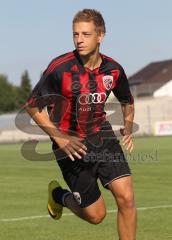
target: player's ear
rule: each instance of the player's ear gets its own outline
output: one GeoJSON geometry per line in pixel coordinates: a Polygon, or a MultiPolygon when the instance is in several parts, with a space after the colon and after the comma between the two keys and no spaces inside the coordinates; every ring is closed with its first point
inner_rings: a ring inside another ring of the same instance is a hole
{"type": "Polygon", "coordinates": [[[101,43],[103,41],[105,34],[102,32],[101,31],[98,35],[98,43],[101,43]]]}

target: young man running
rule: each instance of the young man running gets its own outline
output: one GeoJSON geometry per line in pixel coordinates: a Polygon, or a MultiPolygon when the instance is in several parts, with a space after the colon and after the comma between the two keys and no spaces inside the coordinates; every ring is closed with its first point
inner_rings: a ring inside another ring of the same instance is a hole
{"type": "Polygon", "coordinates": [[[134,115],[134,105],[127,78],[123,69],[117,62],[99,52],[99,48],[106,32],[105,25],[102,15],[98,11],[90,9],[85,9],[76,14],[73,20],[73,38],[76,49],[72,52],[63,55],[56,58],[52,61],[44,72],[40,80],[33,90],[28,102],[26,109],[31,116],[35,121],[51,138],[53,145],[53,150],[65,180],[71,191],[63,189],[57,181],[53,181],[49,184],[48,211],[51,217],[57,220],[61,217],[64,206],[68,208],[79,217],[93,224],[98,224],[103,220],[106,214],[105,204],[98,185],[97,180],[99,179],[104,187],[110,190],[116,201],[118,208],[117,222],[119,236],[120,240],[135,240],[136,236],[136,210],[132,185],[131,173],[127,162],[125,158],[120,145],[114,133],[110,124],[106,119],[106,114],[104,111],[104,105],[109,95],[112,91],[121,104],[124,121],[124,129],[120,130],[123,136],[123,143],[128,151],[132,151],[133,147],[132,132],[132,127],[134,115]],[[44,107],[47,106],[48,114],[44,107]]]}

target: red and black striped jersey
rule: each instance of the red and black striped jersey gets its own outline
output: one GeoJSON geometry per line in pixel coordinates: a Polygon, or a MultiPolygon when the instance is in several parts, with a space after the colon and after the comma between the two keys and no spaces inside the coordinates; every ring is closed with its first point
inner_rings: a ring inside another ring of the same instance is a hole
{"type": "Polygon", "coordinates": [[[92,70],[85,67],[84,66],[77,51],[75,51],[62,55],[52,60],[39,81],[33,90],[28,100],[29,107],[37,107],[42,110],[46,105],[51,122],[52,120],[59,130],[63,131],[69,134],[85,137],[91,134],[99,131],[103,123],[106,119],[106,113],[104,109],[106,100],[112,91],[117,98],[121,103],[133,103],[133,98],[130,91],[128,81],[125,73],[121,65],[112,59],[102,54],[101,53],[102,62],[99,68],[92,70]]]}

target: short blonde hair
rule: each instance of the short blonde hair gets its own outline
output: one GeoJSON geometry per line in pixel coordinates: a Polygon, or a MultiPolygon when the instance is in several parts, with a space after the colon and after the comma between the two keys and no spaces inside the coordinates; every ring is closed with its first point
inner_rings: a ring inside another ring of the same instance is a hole
{"type": "Polygon", "coordinates": [[[93,21],[94,25],[95,23],[96,30],[98,33],[103,32],[105,35],[106,31],[105,22],[101,14],[101,13],[96,10],[92,9],[83,9],[83,10],[78,12],[74,17],[73,22],[73,24],[79,22],[88,22],[93,21]]]}

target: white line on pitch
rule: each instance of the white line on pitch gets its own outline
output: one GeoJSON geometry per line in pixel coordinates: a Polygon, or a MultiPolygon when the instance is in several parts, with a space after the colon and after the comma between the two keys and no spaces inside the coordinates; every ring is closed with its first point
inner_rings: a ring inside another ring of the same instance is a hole
{"type": "MultiPolygon", "coordinates": [[[[8,222],[19,221],[30,220],[44,218],[48,218],[51,216],[47,215],[44,215],[40,216],[34,216],[20,217],[14,218],[4,219],[0,219],[0,222],[8,222]]],[[[158,206],[144,207],[140,207],[136,209],[140,211],[155,209],[170,208],[172,208],[172,205],[160,205],[162,206],[158,206]]],[[[115,209],[113,210],[107,210],[107,212],[108,214],[117,212],[117,210],[115,209]]],[[[75,214],[71,213],[64,213],[63,216],[72,216],[75,214]]]]}

